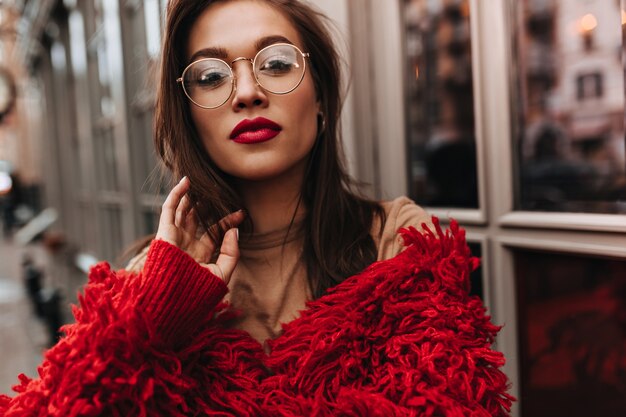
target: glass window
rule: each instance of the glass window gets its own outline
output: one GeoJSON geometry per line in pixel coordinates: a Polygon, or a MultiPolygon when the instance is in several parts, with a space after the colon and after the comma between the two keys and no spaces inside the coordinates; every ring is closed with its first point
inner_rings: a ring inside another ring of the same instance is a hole
{"type": "Polygon", "coordinates": [[[468,245],[471,251],[472,255],[476,257],[481,258],[481,265],[474,271],[470,275],[470,295],[478,295],[484,302],[485,298],[483,283],[483,279],[482,256],[482,246],[480,243],[476,243],[470,242],[468,245]]]}
{"type": "Polygon", "coordinates": [[[97,129],[97,133],[93,138],[96,155],[97,175],[98,188],[101,190],[114,191],[118,191],[120,187],[119,177],[118,173],[114,139],[114,131],[111,125],[105,124],[97,129]]]}
{"type": "Polygon", "coordinates": [[[151,234],[156,233],[158,227],[159,219],[159,214],[156,209],[144,209],[143,213],[143,225],[142,234],[147,235],[151,234]]]}
{"type": "Polygon", "coordinates": [[[168,1],[169,0],[161,0],[161,7],[160,7],[162,19],[163,24],[163,26],[166,18],[167,5],[168,1]]]}
{"type": "Polygon", "coordinates": [[[623,33],[626,14],[620,0],[526,0],[513,2],[518,24],[516,60],[519,73],[518,143],[514,148],[518,167],[517,178],[516,208],[523,210],[583,212],[594,213],[626,213],[626,164],[624,118],[624,94],[623,33]]]}
{"type": "Polygon", "coordinates": [[[603,95],[603,75],[599,72],[594,72],[592,73],[582,74],[577,77],[577,99],[580,101],[591,99],[601,98],[603,95]]]}
{"type": "Polygon", "coordinates": [[[116,143],[116,125],[121,119],[123,110],[115,99],[114,88],[118,80],[113,71],[113,67],[119,40],[112,33],[110,16],[114,16],[114,11],[108,10],[102,0],[96,0],[91,5],[92,9],[86,15],[92,19],[89,26],[93,32],[88,37],[87,47],[88,51],[87,59],[92,117],[94,159],[96,167],[96,179],[98,190],[115,191],[120,191],[120,182],[116,143]]]}
{"type": "Polygon", "coordinates": [[[521,408],[523,417],[579,417],[596,416],[614,417],[626,415],[626,403],[623,398],[626,384],[626,261],[527,251],[516,251],[514,256],[518,303],[518,334],[520,358],[521,408]]]}
{"type": "Polygon", "coordinates": [[[145,0],[144,5],[144,23],[146,34],[146,44],[147,60],[144,64],[147,68],[138,88],[136,101],[141,103],[141,111],[133,113],[133,117],[137,118],[137,123],[141,128],[142,146],[133,158],[137,163],[137,172],[142,183],[141,192],[152,195],[161,191],[155,178],[158,177],[157,159],[153,143],[153,116],[158,82],[160,49],[162,28],[164,21],[166,2],[158,0],[145,0]]]}
{"type": "Polygon", "coordinates": [[[67,69],[66,52],[64,45],[60,42],[56,41],[58,42],[54,42],[50,50],[50,53],[52,65],[55,70],[61,73],[65,73],[67,69]]]}
{"type": "Polygon", "coordinates": [[[78,230],[81,235],[79,241],[81,246],[81,250],[86,251],[93,249],[94,229],[93,220],[94,216],[92,207],[88,203],[80,202],[78,204],[78,219],[75,220],[81,225],[78,230]]]}
{"type": "Polygon", "coordinates": [[[409,160],[409,193],[416,202],[427,206],[469,208],[478,208],[478,183],[477,178],[470,28],[470,0],[404,0],[406,71],[407,148],[409,160]]]}
{"type": "Polygon", "coordinates": [[[83,16],[79,10],[71,10],[68,20],[70,32],[70,48],[73,76],[82,76],[85,74],[87,65],[86,47],[83,16]]]}
{"type": "Polygon", "coordinates": [[[106,230],[107,232],[102,242],[103,244],[103,259],[107,259],[111,262],[116,261],[122,254],[123,248],[122,217],[122,210],[115,206],[105,206],[100,210],[101,222],[101,230],[106,230]]]}
{"type": "Polygon", "coordinates": [[[146,34],[146,47],[149,58],[156,59],[160,52],[161,36],[161,23],[159,5],[158,0],[144,0],[144,15],[146,34]]]}

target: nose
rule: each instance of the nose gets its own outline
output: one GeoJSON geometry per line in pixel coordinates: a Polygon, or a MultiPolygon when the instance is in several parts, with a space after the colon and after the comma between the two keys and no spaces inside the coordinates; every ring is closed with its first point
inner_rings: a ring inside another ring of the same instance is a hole
{"type": "Polygon", "coordinates": [[[237,112],[246,109],[257,107],[262,108],[268,106],[268,98],[266,92],[258,84],[254,76],[250,60],[246,59],[241,59],[233,62],[233,67],[239,67],[234,69],[235,75],[235,86],[234,97],[232,101],[232,109],[237,112]]]}

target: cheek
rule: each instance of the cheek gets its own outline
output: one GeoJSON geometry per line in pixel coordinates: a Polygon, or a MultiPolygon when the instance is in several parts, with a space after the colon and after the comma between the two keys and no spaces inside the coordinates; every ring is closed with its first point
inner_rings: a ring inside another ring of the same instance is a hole
{"type": "Polygon", "coordinates": [[[191,117],[197,133],[201,142],[206,150],[210,151],[212,147],[211,145],[216,141],[213,139],[219,136],[219,126],[215,121],[221,118],[215,114],[215,110],[209,110],[198,108],[191,108],[191,117]]]}
{"type": "Polygon", "coordinates": [[[300,124],[300,129],[307,137],[312,136],[313,140],[317,135],[317,127],[318,114],[320,110],[320,104],[317,100],[317,95],[314,87],[312,81],[311,81],[302,87],[307,87],[302,91],[302,95],[300,96],[296,107],[295,103],[293,108],[298,108],[300,112],[297,118],[300,124]]]}
{"type": "Polygon", "coordinates": [[[313,147],[318,135],[317,116],[318,111],[315,103],[304,105],[300,110],[300,114],[294,114],[295,118],[294,119],[295,127],[293,140],[296,140],[296,147],[300,149],[299,153],[308,153],[313,147]]]}
{"type": "Polygon", "coordinates": [[[194,105],[191,109],[191,117],[197,132],[204,141],[205,136],[210,133],[210,129],[211,125],[208,122],[209,118],[204,109],[201,109],[194,105]]]}

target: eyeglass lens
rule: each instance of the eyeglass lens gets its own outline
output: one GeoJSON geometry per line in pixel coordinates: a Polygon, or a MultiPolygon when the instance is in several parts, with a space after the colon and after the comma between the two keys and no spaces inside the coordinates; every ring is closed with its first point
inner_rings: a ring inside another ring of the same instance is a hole
{"type": "MultiPolygon", "coordinates": [[[[293,45],[285,44],[276,44],[263,49],[254,58],[254,75],[259,85],[265,90],[274,94],[285,94],[294,90],[300,83],[304,77],[305,65],[303,54],[293,45]]],[[[186,68],[183,75],[183,85],[185,92],[192,101],[202,107],[215,108],[226,102],[231,95],[234,87],[234,77],[230,66],[225,62],[218,59],[208,58],[196,61],[186,68]]]]}

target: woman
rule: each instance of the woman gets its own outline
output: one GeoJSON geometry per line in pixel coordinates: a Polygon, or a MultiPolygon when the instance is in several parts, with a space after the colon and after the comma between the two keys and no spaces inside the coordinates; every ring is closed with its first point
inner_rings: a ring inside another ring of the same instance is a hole
{"type": "Polygon", "coordinates": [[[359,197],[350,190],[350,182],[341,164],[338,129],[340,93],[338,58],[320,14],[296,0],[170,1],[156,116],[156,146],[162,159],[180,181],[165,200],[155,240],[125,270],[114,272],[104,263],[93,269],[74,324],[65,328],[67,336],[47,354],[38,381],[23,377],[16,397],[0,399],[3,415],[268,415],[505,415],[510,407],[501,355],[488,349],[498,328],[490,324],[479,301],[467,296],[468,274],[478,261],[470,257],[461,232],[453,225],[451,233],[421,234],[413,228],[396,237],[397,228],[430,223],[424,211],[404,197],[382,205],[359,197]],[[401,252],[401,238],[408,248],[401,252]]]}

